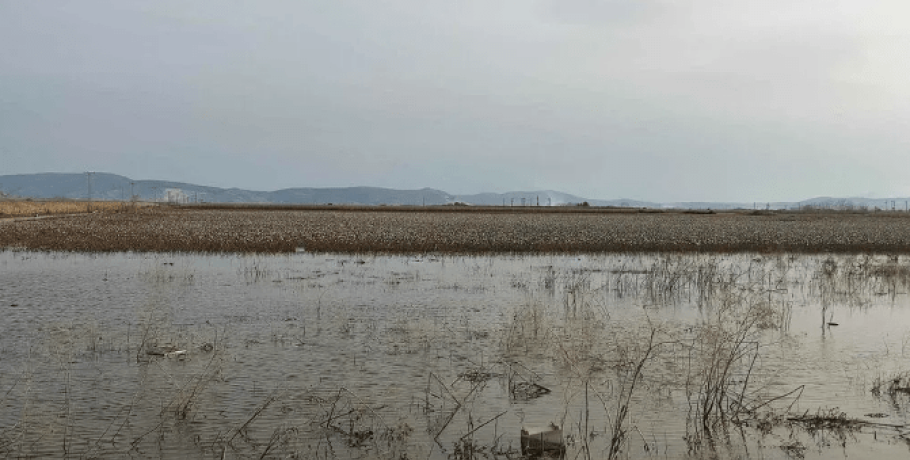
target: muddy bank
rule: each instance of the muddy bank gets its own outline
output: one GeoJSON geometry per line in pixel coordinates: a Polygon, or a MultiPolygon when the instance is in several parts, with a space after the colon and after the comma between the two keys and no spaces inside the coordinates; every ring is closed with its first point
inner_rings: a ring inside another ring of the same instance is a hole
{"type": "Polygon", "coordinates": [[[180,208],[156,207],[121,213],[100,213],[37,221],[8,221],[0,223],[0,247],[48,250],[113,252],[122,251],[237,252],[286,253],[301,251],[353,253],[445,253],[468,254],[501,253],[600,253],[648,251],[681,252],[910,253],[910,216],[900,213],[718,213],[714,214],[611,212],[542,212],[535,208],[510,211],[475,210],[438,212],[373,208],[369,211],[341,208],[311,209],[180,208]]]}

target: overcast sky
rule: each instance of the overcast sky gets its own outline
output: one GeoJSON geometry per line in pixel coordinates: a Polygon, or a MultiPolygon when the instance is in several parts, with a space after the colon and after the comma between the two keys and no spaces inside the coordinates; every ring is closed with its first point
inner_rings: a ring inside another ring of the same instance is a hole
{"type": "Polygon", "coordinates": [[[910,2],[854,0],[574,0],[254,1],[0,0],[0,174],[105,171],[140,179],[162,179],[250,189],[365,185],[409,189],[432,187],[456,194],[551,189],[599,199],[627,198],[658,201],[757,201],[796,200],[818,196],[910,196],[910,2]]]}

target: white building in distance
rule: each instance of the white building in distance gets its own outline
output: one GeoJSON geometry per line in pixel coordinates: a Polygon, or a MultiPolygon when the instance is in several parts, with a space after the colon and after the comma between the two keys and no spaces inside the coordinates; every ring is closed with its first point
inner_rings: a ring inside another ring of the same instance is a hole
{"type": "Polygon", "coordinates": [[[166,202],[171,203],[188,203],[188,195],[180,189],[165,189],[165,196],[166,202]]]}

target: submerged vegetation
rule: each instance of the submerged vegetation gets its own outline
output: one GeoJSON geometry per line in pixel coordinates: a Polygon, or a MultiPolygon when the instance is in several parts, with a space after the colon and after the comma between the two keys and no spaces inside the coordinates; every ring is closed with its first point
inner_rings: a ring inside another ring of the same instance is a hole
{"type": "Polygon", "coordinates": [[[703,214],[680,212],[633,212],[629,210],[585,208],[483,208],[461,207],[410,208],[390,207],[276,207],[212,206],[184,207],[156,206],[129,210],[137,212],[104,212],[53,219],[1,222],[0,247],[76,251],[143,251],[292,253],[298,251],[344,253],[450,254],[521,253],[613,253],[647,251],[673,252],[850,253],[910,253],[910,216],[905,213],[789,212],[759,214],[730,212],[703,214]]]}

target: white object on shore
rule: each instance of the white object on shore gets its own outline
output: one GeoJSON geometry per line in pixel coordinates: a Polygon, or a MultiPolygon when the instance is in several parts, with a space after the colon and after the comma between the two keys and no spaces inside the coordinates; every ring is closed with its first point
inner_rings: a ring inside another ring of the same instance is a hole
{"type": "Polygon", "coordinates": [[[562,429],[551,422],[548,426],[540,427],[522,427],[521,432],[521,449],[523,455],[542,454],[548,452],[563,452],[565,449],[565,444],[563,440],[562,429]]]}

